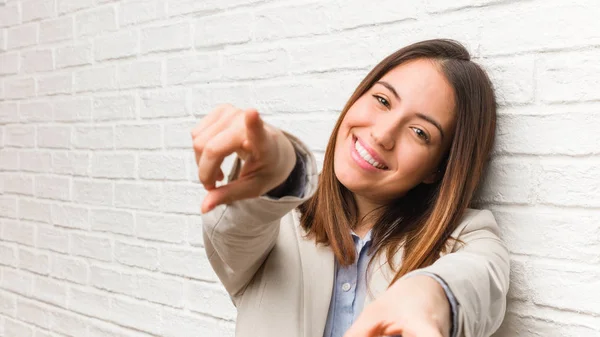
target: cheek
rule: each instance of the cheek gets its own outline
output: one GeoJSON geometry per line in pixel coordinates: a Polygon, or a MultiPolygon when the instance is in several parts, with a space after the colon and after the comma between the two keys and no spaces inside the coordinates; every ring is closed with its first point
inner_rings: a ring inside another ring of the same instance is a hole
{"type": "Polygon", "coordinates": [[[410,144],[412,145],[407,145],[400,149],[397,155],[398,161],[398,173],[403,177],[410,177],[416,180],[422,180],[430,174],[434,170],[432,169],[433,163],[433,155],[420,145],[418,144],[410,144]]]}

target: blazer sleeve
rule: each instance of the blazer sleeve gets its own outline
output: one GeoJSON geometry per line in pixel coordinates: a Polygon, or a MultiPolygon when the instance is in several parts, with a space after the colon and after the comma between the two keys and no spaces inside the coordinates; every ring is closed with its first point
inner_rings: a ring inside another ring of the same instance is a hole
{"type": "Polygon", "coordinates": [[[447,283],[458,302],[458,327],[457,336],[462,337],[488,337],[498,329],[504,318],[506,307],[506,298],[509,286],[509,276],[510,262],[508,250],[499,236],[499,229],[491,212],[487,210],[481,210],[466,219],[467,223],[459,237],[459,242],[455,251],[441,257],[431,266],[408,273],[403,277],[408,277],[414,273],[428,272],[437,275],[447,283]]]}
{"type": "MultiPolygon", "coordinates": [[[[206,253],[210,264],[232,298],[241,295],[273,247],[279,233],[279,227],[281,218],[312,196],[316,190],[318,178],[316,163],[314,157],[303,143],[291,134],[285,133],[292,143],[298,156],[300,155],[305,166],[303,171],[305,176],[295,180],[304,190],[296,196],[290,195],[274,198],[266,195],[255,198],[236,201],[227,205],[220,205],[211,211],[202,215],[203,236],[206,253]]],[[[237,158],[228,180],[236,180],[242,162],[237,158]]]]}

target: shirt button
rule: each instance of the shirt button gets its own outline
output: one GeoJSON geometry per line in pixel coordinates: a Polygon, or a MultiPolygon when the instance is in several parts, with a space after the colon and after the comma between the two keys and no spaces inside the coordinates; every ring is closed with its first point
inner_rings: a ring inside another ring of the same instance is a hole
{"type": "Polygon", "coordinates": [[[342,290],[345,292],[349,291],[351,288],[351,284],[349,283],[344,283],[342,286],[342,290]]]}

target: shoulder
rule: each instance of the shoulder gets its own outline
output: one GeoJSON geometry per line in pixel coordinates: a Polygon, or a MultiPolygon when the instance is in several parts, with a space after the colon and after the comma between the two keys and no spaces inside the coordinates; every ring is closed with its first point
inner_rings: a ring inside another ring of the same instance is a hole
{"type": "Polygon", "coordinates": [[[490,235],[495,236],[500,236],[500,230],[493,214],[490,210],[484,209],[477,209],[467,208],[464,213],[456,229],[451,236],[461,239],[466,236],[471,236],[475,234],[486,236],[490,235]]]}

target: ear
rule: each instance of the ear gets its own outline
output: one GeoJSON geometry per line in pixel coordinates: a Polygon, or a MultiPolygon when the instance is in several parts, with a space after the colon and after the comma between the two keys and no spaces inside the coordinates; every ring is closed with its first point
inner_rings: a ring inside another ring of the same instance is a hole
{"type": "Polygon", "coordinates": [[[438,169],[425,178],[423,181],[424,184],[432,184],[437,182],[443,177],[443,173],[441,169],[438,169]]]}

